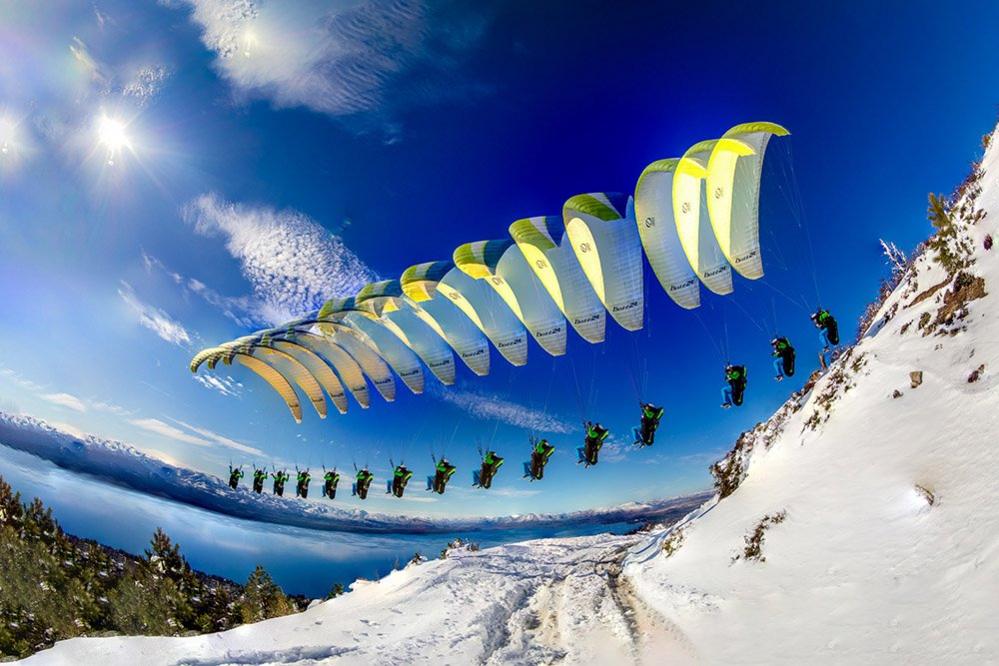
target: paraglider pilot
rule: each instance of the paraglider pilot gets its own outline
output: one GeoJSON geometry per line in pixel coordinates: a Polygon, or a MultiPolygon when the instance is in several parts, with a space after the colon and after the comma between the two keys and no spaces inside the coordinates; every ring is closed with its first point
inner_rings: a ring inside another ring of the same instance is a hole
{"type": "Polygon", "coordinates": [[[309,485],[311,477],[308,467],[304,470],[300,470],[296,467],[297,474],[296,495],[303,498],[308,498],[309,485]]]}
{"type": "Polygon", "coordinates": [[[795,367],[795,349],[785,337],[776,337],[771,342],[772,347],[773,365],[776,380],[781,381],[786,377],[790,377],[794,375],[795,367]]]}
{"type": "Polygon", "coordinates": [[[532,445],[532,449],[530,462],[525,462],[524,465],[525,472],[524,477],[532,480],[540,480],[544,478],[544,473],[545,467],[549,459],[555,451],[555,447],[549,443],[547,439],[537,439],[532,437],[531,441],[532,445]]]}
{"type": "Polygon", "coordinates": [[[356,472],[355,482],[352,486],[352,494],[357,496],[362,500],[366,499],[369,488],[374,476],[366,467],[356,472]]]}
{"type": "Polygon", "coordinates": [[[491,483],[500,466],[503,465],[504,459],[491,450],[488,450],[482,459],[481,468],[479,471],[473,471],[473,485],[487,489],[491,488],[491,483]]]}
{"type": "Polygon", "coordinates": [[[238,487],[239,481],[243,478],[244,474],[241,467],[234,468],[230,463],[229,468],[229,484],[230,488],[235,489],[238,487]]]}
{"type": "Polygon", "coordinates": [[[400,464],[394,468],[393,477],[387,484],[387,492],[398,498],[402,498],[408,482],[413,475],[413,472],[409,470],[404,465],[400,464]]]}
{"type": "Polygon", "coordinates": [[[662,417],[664,413],[664,409],[649,403],[641,403],[641,408],[642,412],[641,417],[640,427],[632,429],[635,439],[635,444],[641,446],[649,446],[653,445],[656,432],[659,426],[662,417]]]}
{"type": "Polygon", "coordinates": [[[456,467],[444,458],[436,462],[436,464],[434,476],[427,477],[427,490],[431,490],[438,494],[444,494],[447,483],[456,471],[456,467]]]}
{"type": "Polygon", "coordinates": [[[599,452],[609,434],[608,430],[598,423],[587,421],[585,425],[586,432],[584,440],[584,446],[577,449],[579,457],[578,463],[583,463],[586,467],[598,464],[598,458],[599,452]]]}
{"type": "Polygon", "coordinates": [[[290,478],[289,474],[282,470],[271,475],[273,479],[273,494],[279,496],[283,496],[285,482],[290,478]]]}
{"type": "Polygon", "coordinates": [[[335,499],[337,487],[340,477],[335,468],[332,470],[327,470],[324,466],[324,476],[323,495],[330,499],[335,499]]]}
{"type": "Polygon", "coordinates": [[[747,382],[747,375],[745,367],[741,365],[728,364],[725,369],[725,376],[727,384],[722,390],[723,400],[722,407],[728,408],[734,405],[740,407],[743,403],[744,393],[747,382]]]}
{"type": "Polygon", "coordinates": [[[256,493],[262,493],[264,483],[266,480],[268,475],[265,468],[258,469],[254,467],[253,478],[253,491],[256,493]]]}
{"type": "Polygon", "coordinates": [[[820,363],[823,368],[827,367],[827,355],[833,347],[839,346],[840,340],[837,322],[830,312],[820,307],[811,316],[813,323],[819,330],[820,344],[823,346],[819,356],[820,363]]]}

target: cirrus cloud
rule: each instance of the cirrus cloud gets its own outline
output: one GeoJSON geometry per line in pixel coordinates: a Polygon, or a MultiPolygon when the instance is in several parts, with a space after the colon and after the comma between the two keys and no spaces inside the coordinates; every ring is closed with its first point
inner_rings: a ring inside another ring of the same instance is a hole
{"type": "Polygon", "coordinates": [[[445,389],[435,392],[436,397],[460,408],[472,415],[481,418],[499,421],[511,425],[531,430],[554,433],[570,433],[575,429],[572,425],[556,416],[496,396],[486,395],[478,392],[445,389]]]}
{"type": "MultiPolygon", "coordinates": [[[[461,79],[456,72],[465,55],[479,42],[490,19],[488,9],[479,4],[474,12],[421,0],[380,0],[327,2],[308,0],[286,3],[263,0],[184,0],[169,3],[190,8],[192,21],[201,28],[203,44],[216,55],[215,67],[241,97],[269,99],[276,107],[302,106],[331,116],[344,117],[374,112],[381,117],[390,116],[402,107],[423,105],[442,99],[464,99],[487,88],[461,79]]],[[[382,125],[392,128],[392,121],[382,125]]]]}
{"type": "Polygon", "coordinates": [[[130,284],[122,281],[121,286],[118,290],[119,295],[137,317],[140,325],[152,331],[162,339],[178,346],[188,346],[191,342],[191,336],[183,325],[172,318],[162,310],[141,301],[136,295],[130,284]]]}
{"type": "Polygon", "coordinates": [[[271,323],[276,324],[316,310],[330,297],[351,295],[376,277],[373,271],[345,245],[342,239],[302,213],[292,210],[279,210],[263,205],[249,205],[227,202],[212,192],[198,197],[183,208],[183,217],[200,234],[207,237],[222,237],[229,253],[240,262],[242,273],[252,285],[261,318],[271,323]]]}

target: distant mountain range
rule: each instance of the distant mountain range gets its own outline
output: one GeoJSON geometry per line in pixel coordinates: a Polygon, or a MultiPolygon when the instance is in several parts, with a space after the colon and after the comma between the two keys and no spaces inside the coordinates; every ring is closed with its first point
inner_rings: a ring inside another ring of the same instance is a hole
{"type": "Polygon", "coordinates": [[[677,519],[706,500],[710,493],[643,502],[632,502],[617,506],[562,514],[526,514],[503,517],[428,518],[415,516],[371,513],[363,510],[344,508],[335,504],[304,501],[297,498],[254,493],[248,486],[232,490],[223,479],[200,472],[172,465],[151,457],[124,443],[90,436],[79,438],[32,417],[0,412],[0,444],[38,456],[64,469],[100,478],[112,484],[238,518],[320,530],[387,533],[449,533],[457,531],[501,530],[522,527],[566,527],[580,523],[663,522],[677,519]]]}

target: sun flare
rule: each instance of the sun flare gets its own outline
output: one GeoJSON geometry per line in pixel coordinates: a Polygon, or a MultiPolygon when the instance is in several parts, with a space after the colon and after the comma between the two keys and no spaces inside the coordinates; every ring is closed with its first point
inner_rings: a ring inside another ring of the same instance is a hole
{"type": "Polygon", "coordinates": [[[123,149],[132,149],[126,126],[122,121],[102,114],[97,123],[97,138],[99,145],[107,150],[107,165],[113,165],[116,158],[123,149]]]}

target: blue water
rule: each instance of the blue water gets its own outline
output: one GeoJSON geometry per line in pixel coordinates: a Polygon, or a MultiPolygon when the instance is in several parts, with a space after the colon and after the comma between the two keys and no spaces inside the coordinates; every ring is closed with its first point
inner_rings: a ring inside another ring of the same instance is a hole
{"type": "Polygon", "coordinates": [[[257,564],[263,565],[287,592],[323,597],[335,581],[346,585],[358,578],[377,578],[406,563],[416,551],[435,558],[447,542],[459,536],[485,547],[543,537],[590,535],[604,532],[621,533],[634,528],[632,523],[581,524],[566,528],[546,527],[428,535],[359,534],[304,529],[238,519],[115,486],[58,467],[34,455],[0,446],[0,475],[26,499],[38,496],[51,509],[64,531],[133,553],[142,553],[157,526],[165,529],[194,568],[242,582],[257,564]]]}

